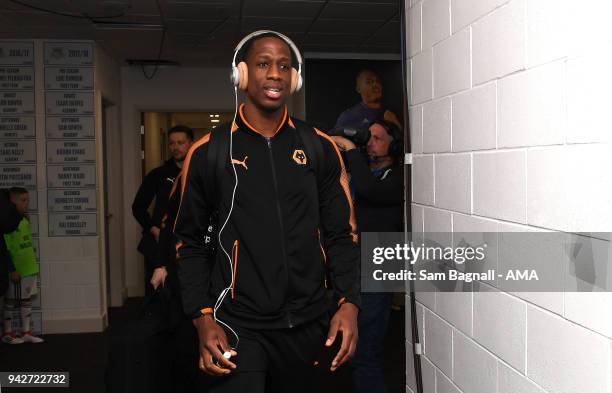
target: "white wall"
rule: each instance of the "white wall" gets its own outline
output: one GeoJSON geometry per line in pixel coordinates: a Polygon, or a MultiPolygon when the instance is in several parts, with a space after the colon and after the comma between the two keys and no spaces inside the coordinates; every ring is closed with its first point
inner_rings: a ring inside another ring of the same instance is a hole
{"type": "MultiPolygon", "coordinates": [[[[612,3],[603,1],[572,2],[561,0],[407,0],[407,37],[410,74],[410,110],[412,147],[415,154],[413,170],[412,207],[414,231],[496,232],[525,231],[612,232],[612,159],[609,93],[612,89],[610,44],[612,40],[612,26],[607,19],[612,3]]],[[[612,297],[610,293],[502,293],[491,290],[486,293],[417,293],[417,311],[424,351],[422,358],[425,392],[502,393],[612,393],[612,297]]],[[[407,339],[407,392],[415,391],[411,338],[407,339]]],[[[597,249],[610,260],[610,242],[586,236],[581,239],[597,249]]],[[[576,280],[566,269],[558,277],[568,285],[576,285],[576,280]]],[[[604,265],[595,267],[611,282],[612,270],[604,265]]]]}

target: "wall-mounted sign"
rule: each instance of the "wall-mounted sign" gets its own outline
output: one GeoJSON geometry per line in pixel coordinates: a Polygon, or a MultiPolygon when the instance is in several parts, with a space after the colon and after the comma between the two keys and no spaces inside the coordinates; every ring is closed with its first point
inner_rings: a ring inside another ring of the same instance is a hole
{"type": "Polygon", "coordinates": [[[0,188],[9,188],[15,186],[29,188],[36,188],[36,166],[31,165],[31,166],[24,165],[22,166],[0,166],[0,188]]]}
{"type": "Polygon", "coordinates": [[[5,90],[34,90],[34,67],[0,67],[0,89],[5,90]]]}
{"type": "Polygon", "coordinates": [[[44,45],[44,61],[46,65],[93,65],[93,43],[61,42],[46,42],[44,45]]]}
{"type": "Polygon", "coordinates": [[[96,211],[97,207],[96,202],[96,189],[54,189],[52,190],[48,190],[48,212],[57,212],[61,211],[66,212],[79,212],[96,211]]]}
{"type": "Polygon", "coordinates": [[[95,140],[90,140],[85,141],[77,140],[70,140],[66,141],[60,140],[47,140],[47,161],[49,164],[68,163],[95,163],[95,140]]]}
{"type": "Polygon", "coordinates": [[[36,214],[29,214],[29,219],[32,231],[32,235],[36,237],[40,236],[39,235],[39,224],[38,215],[36,214]]]}
{"type": "Polygon", "coordinates": [[[12,42],[2,41],[0,44],[0,64],[5,65],[33,65],[34,57],[34,47],[33,43],[21,42],[12,42]]]}
{"type": "Polygon", "coordinates": [[[35,117],[0,117],[0,139],[34,139],[36,136],[35,121],[35,117]]]}
{"type": "Polygon", "coordinates": [[[95,126],[94,117],[48,117],[46,120],[46,128],[47,138],[52,139],[95,139],[95,126]]]}
{"type": "Polygon", "coordinates": [[[45,88],[48,90],[94,90],[94,68],[72,67],[45,67],[45,88]]]}
{"type": "Polygon", "coordinates": [[[89,213],[85,214],[81,213],[49,213],[49,236],[88,236],[97,235],[97,214],[89,213]]]}
{"type": "Polygon", "coordinates": [[[94,98],[93,93],[89,92],[85,93],[81,92],[46,92],[46,115],[94,115],[94,98]]]}
{"type": "Polygon", "coordinates": [[[52,188],[89,187],[96,187],[96,178],[95,165],[76,165],[59,165],[47,166],[47,187],[52,188]]]}
{"type": "Polygon", "coordinates": [[[7,91],[3,92],[0,92],[0,115],[32,114],[35,114],[35,97],[34,92],[22,92],[7,91]]]}
{"type": "Polygon", "coordinates": [[[12,164],[17,163],[24,164],[36,162],[36,145],[35,140],[24,141],[22,140],[7,141],[0,141],[0,164],[12,164]]]}

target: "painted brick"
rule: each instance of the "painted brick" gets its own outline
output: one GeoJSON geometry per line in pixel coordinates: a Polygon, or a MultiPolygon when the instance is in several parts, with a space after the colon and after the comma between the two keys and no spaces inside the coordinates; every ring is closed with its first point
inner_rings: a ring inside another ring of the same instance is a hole
{"type": "Polygon", "coordinates": [[[527,51],[528,67],[530,67],[563,57],[568,53],[568,47],[569,37],[571,30],[566,27],[571,23],[567,12],[569,1],[563,0],[538,0],[536,1],[527,1],[527,51]]]}
{"type": "Polygon", "coordinates": [[[411,144],[411,149],[413,154],[423,153],[423,110],[422,105],[418,107],[414,107],[409,110],[409,117],[411,144]]]}
{"type": "Polygon", "coordinates": [[[452,29],[453,33],[457,31],[489,13],[501,5],[508,2],[510,0],[451,0],[451,13],[452,29]]]}
{"type": "Polygon", "coordinates": [[[436,313],[446,321],[469,336],[472,335],[472,292],[436,292],[436,313]]]}
{"type": "Polygon", "coordinates": [[[609,130],[609,93],[612,89],[612,75],[609,71],[612,67],[612,58],[607,53],[602,56],[598,55],[567,60],[567,74],[568,88],[567,99],[568,103],[567,108],[568,119],[567,136],[567,143],[612,142],[612,134],[609,130]]]}
{"type": "Polygon", "coordinates": [[[422,4],[422,44],[425,49],[442,40],[450,35],[450,0],[425,0],[422,4]]]}
{"type": "Polygon", "coordinates": [[[435,206],[450,210],[467,213],[471,213],[471,187],[472,183],[471,172],[471,154],[454,154],[450,155],[436,155],[434,159],[435,169],[435,206]]]}
{"type": "Polygon", "coordinates": [[[490,393],[496,391],[497,377],[497,361],[492,355],[473,341],[461,333],[454,331],[453,336],[453,380],[458,387],[464,392],[477,393],[490,393]]]}
{"type": "Polygon", "coordinates": [[[503,363],[498,361],[498,393],[546,393],[538,387],[538,386],[523,375],[517,372],[503,363]]]}
{"type": "Polygon", "coordinates": [[[413,56],[421,51],[421,23],[422,19],[421,16],[422,4],[420,3],[415,5],[407,10],[409,27],[409,55],[413,56]]]}
{"type": "Polygon", "coordinates": [[[552,393],[573,392],[608,393],[611,366],[610,341],[606,338],[565,320],[559,317],[529,306],[527,314],[527,370],[526,375],[545,390],[552,393]]]}
{"type": "Polygon", "coordinates": [[[453,96],[452,101],[452,148],[455,152],[460,151],[493,149],[496,147],[496,82],[453,96]]]}
{"type": "Polygon", "coordinates": [[[523,69],[525,65],[525,39],[524,0],[515,0],[510,3],[498,9],[472,25],[472,29],[473,83],[476,85],[511,73],[523,69]]]}
{"type": "Polygon", "coordinates": [[[525,185],[526,181],[525,164],[525,153],[521,151],[514,151],[510,152],[482,153],[474,153],[473,158],[473,210],[474,214],[506,220],[524,223],[526,219],[525,185]]]}
{"type": "Polygon", "coordinates": [[[413,201],[419,203],[429,205],[433,205],[434,201],[434,157],[431,155],[426,155],[424,156],[414,156],[412,170],[412,193],[413,201]]]}
{"type": "MultiPolygon", "coordinates": [[[[507,294],[492,290],[485,289],[474,293],[474,339],[502,359],[518,370],[525,371],[525,344],[526,304],[518,299],[507,294]]],[[[483,289],[488,287],[481,285],[483,289]]]]}
{"type": "Polygon", "coordinates": [[[425,353],[429,360],[447,375],[451,375],[452,369],[452,359],[451,355],[452,349],[452,327],[430,311],[426,310],[425,315],[426,342],[425,353]]]}
{"type": "Polygon", "coordinates": [[[470,38],[470,31],[467,29],[459,32],[436,45],[433,49],[433,65],[434,97],[436,98],[467,89],[471,86],[470,38]]]}
{"type": "Polygon", "coordinates": [[[565,139],[565,62],[559,61],[502,79],[498,84],[498,147],[511,147],[562,144],[565,139]]]}
{"type": "Polygon", "coordinates": [[[432,87],[432,50],[425,50],[412,58],[411,62],[412,84],[412,104],[418,104],[431,99],[433,94],[432,87]]]}
{"type": "Polygon", "coordinates": [[[440,152],[451,152],[451,101],[449,97],[428,103],[423,106],[423,150],[425,153],[440,152]]]}

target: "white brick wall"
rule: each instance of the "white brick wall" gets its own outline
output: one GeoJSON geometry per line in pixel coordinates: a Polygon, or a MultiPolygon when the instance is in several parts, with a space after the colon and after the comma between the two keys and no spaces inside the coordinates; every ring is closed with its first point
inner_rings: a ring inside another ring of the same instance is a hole
{"type": "MultiPolygon", "coordinates": [[[[410,93],[411,139],[416,162],[413,166],[412,205],[414,231],[433,232],[490,232],[484,236],[459,235],[454,241],[488,242],[490,256],[480,269],[524,264],[528,256],[502,248],[496,232],[535,231],[585,232],[571,239],[571,250],[555,259],[557,275],[552,279],[567,292],[504,293],[486,285],[487,293],[459,293],[421,292],[416,296],[424,353],[422,361],[426,393],[612,393],[612,293],[575,292],[612,288],[611,253],[612,209],[612,126],[609,95],[612,90],[612,24],[609,20],[612,5],[609,1],[529,0],[407,0],[409,60],[411,68],[410,93]]],[[[415,391],[411,356],[408,352],[407,391],[415,391]]],[[[443,243],[451,240],[442,233],[436,235],[443,243]]]]}

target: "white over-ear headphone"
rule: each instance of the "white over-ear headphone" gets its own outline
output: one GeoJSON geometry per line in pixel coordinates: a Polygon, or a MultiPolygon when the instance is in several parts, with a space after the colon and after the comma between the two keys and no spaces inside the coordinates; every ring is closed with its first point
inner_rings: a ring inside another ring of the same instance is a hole
{"type": "Polygon", "coordinates": [[[303,82],[301,74],[302,64],[302,57],[297,47],[293,42],[293,41],[283,34],[270,30],[260,30],[252,33],[243,38],[236,46],[232,62],[232,72],[230,78],[234,86],[242,90],[246,90],[248,83],[248,69],[247,65],[243,60],[236,66],[236,59],[238,54],[244,45],[249,41],[258,36],[269,34],[276,36],[286,42],[290,47],[298,62],[298,68],[292,67],[291,72],[291,82],[290,93],[292,94],[300,90],[303,82]]]}

